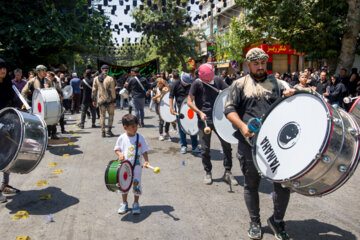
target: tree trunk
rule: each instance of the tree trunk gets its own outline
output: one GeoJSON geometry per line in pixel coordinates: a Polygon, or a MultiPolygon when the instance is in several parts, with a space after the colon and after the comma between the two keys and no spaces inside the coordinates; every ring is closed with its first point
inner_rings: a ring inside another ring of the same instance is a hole
{"type": "Polygon", "coordinates": [[[347,0],[348,5],[349,7],[347,16],[347,20],[348,29],[347,33],[343,35],[342,41],[341,52],[339,58],[339,60],[336,71],[338,74],[342,68],[347,69],[347,72],[350,72],[355,58],[356,47],[357,43],[357,38],[359,37],[360,29],[360,0],[347,0]]]}

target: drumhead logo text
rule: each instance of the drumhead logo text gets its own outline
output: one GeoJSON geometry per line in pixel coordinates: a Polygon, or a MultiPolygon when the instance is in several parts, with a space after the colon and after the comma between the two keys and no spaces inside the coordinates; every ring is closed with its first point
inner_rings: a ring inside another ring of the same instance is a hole
{"type": "Polygon", "coordinates": [[[298,140],[300,135],[300,127],[298,123],[294,122],[290,122],[286,124],[281,128],[281,129],[278,136],[278,145],[283,149],[288,149],[294,146],[298,140]]]}
{"type": "Polygon", "coordinates": [[[280,164],[274,151],[267,137],[265,137],[260,144],[262,149],[264,153],[269,166],[273,174],[276,170],[280,165],[280,164]]]}

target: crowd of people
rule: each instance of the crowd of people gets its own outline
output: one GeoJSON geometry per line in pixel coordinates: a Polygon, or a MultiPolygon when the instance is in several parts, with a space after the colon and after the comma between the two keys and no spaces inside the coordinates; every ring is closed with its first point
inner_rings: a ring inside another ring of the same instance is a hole
{"type": "MultiPolygon", "coordinates": [[[[137,127],[147,127],[145,120],[145,107],[148,103],[150,111],[155,111],[159,117],[159,141],[171,140],[169,132],[171,126],[178,131],[180,138],[179,152],[183,154],[190,152],[187,148],[186,134],[180,126],[178,111],[183,101],[187,98],[187,104],[198,116],[199,134],[190,136],[191,142],[191,153],[201,154],[202,162],[205,173],[203,184],[212,184],[212,168],[210,150],[211,134],[205,133],[205,127],[209,127],[218,137],[221,143],[224,156],[224,180],[233,186],[238,184],[231,172],[232,164],[232,149],[230,144],[226,142],[218,135],[212,120],[212,112],[218,92],[226,88],[231,88],[224,110],[225,115],[239,130],[237,137],[239,141],[237,155],[245,178],[244,191],[245,202],[249,212],[251,222],[248,232],[249,237],[253,239],[261,239],[262,235],[260,216],[258,190],[260,177],[254,165],[250,146],[244,137],[251,137],[255,134],[250,131],[246,123],[250,117],[261,117],[281,95],[290,96],[295,93],[295,89],[315,92],[326,97],[330,103],[346,109],[350,107],[342,102],[345,96],[358,96],[360,91],[360,76],[356,68],[349,75],[345,69],[329,78],[326,68],[314,72],[309,68],[299,72],[270,75],[266,73],[267,54],[260,49],[255,48],[248,52],[246,59],[250,72],[246,74],[238,69],[234,74],[229,74],[226,70],[222,71],[221,75],[215,76],[215,70],[212,64],[203,64],[192,73],[180,73],[176,70],[169,74],[165,72],[153,73],[147,77],[141,75],[138,67],[133,68],[130,73],[125,72],[120,76],[109,76],[109,66],[105,65],[101,66],[100,72],[88,67],[83,74],[62,72],[58,69],[48,69],[43,65],[39,65],[35,68],[35,72],[29,72],[26,79],[23,75],[22,70],[18,68],[12,71],[12,83],[30,103],[35,89],[48,88],[55,88],[59,94],[61,103],[64,109],[59,124],[63,134],[68,133],[65,129],[66,120],[64,116],[66,111],[70,114],[82,113],[79,128],[85,128],[86,114],[91,120],[91,128],[97,128],[96,119],[100,118],[101,137],[113,137],[112,127],[116,108],[123,109],[128,106],[129,114],[122,119],[125,131],[119,138],[114,149],[120,160],[129,154],[128,149],[134,144],[137,127]],[[169,91],[170,114],[177,116],[174,123],[165,122],[160,116],[159,111],[160,101],[163,95],[169,91]],[[72,95],[64,98],[64,90],[69,84],[72,88],[72,95]],[[247,86],[254,83],[258,84],[264,91],[247,86]],[[276,88],[281,89],[279,94],[272,90],[276,88]],[[108,114],[108,123],[105,125],[106,113],[108,114]],[[133,109],[136,116],[131,115],[133,109]]],[[[290,196],[290,190],[282,187],[280,183],[274,183],[274,215],[267,220],[277,239],[289,239],[283,219],[290,196]]],[[[14,95],[0,93],[0,109],[7,107],[14,107],[23,108],[22,104],[14,95]]],[[[9,185],[9,173],[4,173],[0,195],[0,201],[4,202],[6,199],[1,193],[17,193],[21,191],[9,185]]],[[[5,61],[0,59],[0,69],[6,72],[0,71],[0,90],[5,93],[9,83],[5,88],[6,79],[10,79],[5,61]]],[[[141,193],[141,173],[137,173],[137,189],[133,191],[137,199],[134,204],[135,213],[140,214],[140,207],[137,201],[141,193]]],[[[123,193],[123,202],[118,211],[121,215],[128,211],[127,193],[123,193]]],[[[140,153],[148,164],[147,153],[148,148],[145,139],[140,136],[143,147],[140,153]]],[[[53,139],[58,139],[56,125],[48,126],[49,136],[53,139]]],[[[140,161],[139,158],[132,161],[140,161]]]]}

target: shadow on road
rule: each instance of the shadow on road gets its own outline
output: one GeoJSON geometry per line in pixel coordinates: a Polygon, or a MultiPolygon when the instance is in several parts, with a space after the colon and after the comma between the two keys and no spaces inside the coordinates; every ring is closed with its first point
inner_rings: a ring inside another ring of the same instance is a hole
{"type": "Polygon", "coordinates": [[[62,156],[64,154],[75,155],[76,155],[84,153],[80,150],[78,150],[79,146],[77,145],[73,145],[71,146],[53,146],[48,149],[49,152],[53,154],[58,156],[62,156]]]}
{"type": "Polygon", "coordinates": [[[142,206],[141,209],[141,214],[139,215],[134,215],[131,213],[131,209],[124,217],[122,217],[121,221],[126,221],[136,223],[138,223],[144,220],[150,216],[153,212],[157,212],[161,211],[165,214],[172,218],[174,221],[178,221],[181,220],[170,213],[174,211],[174,209],[172,206],[166,205],[154,205],[152,206],[142,206]]]}
{"type": "Polygon", "coordinates": [[[16,195],[12,196],[7,196],[8,200],[11,200],[4,206],[10,210],[10,214],[14,214],[18,211],[27,211],[31,215],[46,215],[52,213],[56,213],[71,206],[79,203],[79,199],[68,195],[61,191],[61,189],[56,187],[48,187],[48,188],[40,190],[23,191],[16,195]],[[51,198],[48,200],[39,200],[40,194],[51,194],[51,198]]]}
{"type": "MultiPolygon", "coordinates": [[[[286,221],[286,228],[288,232],[292,239],[297,240],[304,240],[302,239],[311,240],[344,240],[342,239],[351,240],[355,240],[356,236],[350,232],[342,229],[336,226],[318,221],[314,219],[308,219],[310,220],[298,221],[286,221]]],[[[266,233],[273,234],[272,230],[267,226],[263,228],[265,234],[266,233]]]]}

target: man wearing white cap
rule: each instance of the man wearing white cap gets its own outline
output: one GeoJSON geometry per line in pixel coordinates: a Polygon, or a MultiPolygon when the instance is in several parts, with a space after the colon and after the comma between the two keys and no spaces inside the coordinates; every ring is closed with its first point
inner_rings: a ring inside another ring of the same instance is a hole
{"type": "MultiPolygon", "coordinates": [[[[239,139],[238,148],[238,154],[237,154],[244,177],[244,196],[251,220],[248,235],[251,239],[262,239],[262,233],[260,217],[259,198],[258,189],[261,178],[253,162],[252,151],[251,147],[244,137],[249,137],[251,142],[254,134],[248,127],[247,122],[252,118],[259,118],[268,111],[273,103],[283,95],[290,96],[294,94],[295,89],[283,89],[279,81],[272,75],[266,74],[266,67],[268,56],[261,48],[253,48],[246,54],[246,59],[250,74],[237,80],[231,85],[224,112],[227,118],[239,129],[236,133],[236,137],[239,139]]],[[[285,230],[285,224],[283,220],[290,197],[290,190],[282,187],[280,183],[274,183],[274,214],[267,220],[268,224],[274,233],[276,239],[283,240],[290,239],[285,230]]]]}

